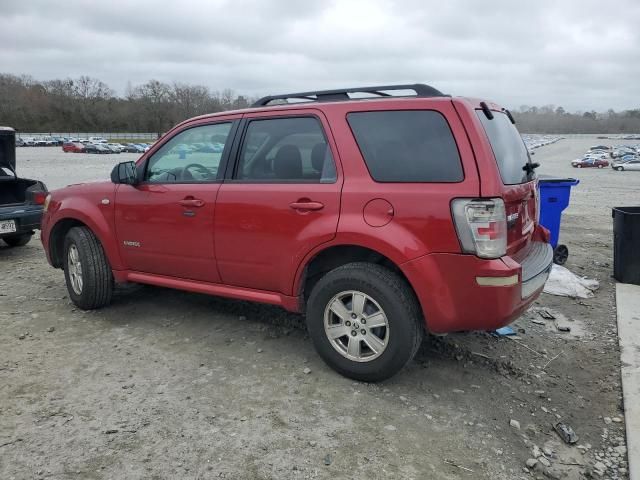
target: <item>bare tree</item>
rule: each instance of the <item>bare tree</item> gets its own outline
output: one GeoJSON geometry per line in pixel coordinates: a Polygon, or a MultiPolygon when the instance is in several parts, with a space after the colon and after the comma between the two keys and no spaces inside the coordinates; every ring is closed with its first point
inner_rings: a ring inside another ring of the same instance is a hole
{"type": "MultiPolygon", "coordinates": [[[[23,131],[57,132],[64,131],[104,131],[163,132],[178,122],[196,115],[246,107],[252,103],[252,99],[237,94],[231,89],[211,90],[205,86],[180,83],[168,84],[154,79],[138,86],[128,83],[124,96],[119,96],[106,84],[98,79],[85,76],[40,82],[29,76],[19,76],[0,73],[0,124],[10,125],[23,131]]],[[[617,112],[611,109],[603,113],[593,111],[568,113],[562,106],[544,105],[539,107],[523,105],[513,112],[521,132],[538,133],[640,133],[640,108],[617,112]]]]}

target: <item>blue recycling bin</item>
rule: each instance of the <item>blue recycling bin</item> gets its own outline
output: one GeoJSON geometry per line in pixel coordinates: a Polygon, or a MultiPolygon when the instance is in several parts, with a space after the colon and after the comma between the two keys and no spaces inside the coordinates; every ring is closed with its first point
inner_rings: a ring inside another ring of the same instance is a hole
{"type": "Polygon", "coordinates": [[[554,262],[562,266],[566,261],[568,257],[568,248],[564,245],[558,245],[562,213],[569,205],[571,188],[579,184],[579,180],[572,178],[541,177],[538,182],[540,198],[540,224],[547,228],[550,232],[551,240],[551,244],[554,249],[554,262]]]}

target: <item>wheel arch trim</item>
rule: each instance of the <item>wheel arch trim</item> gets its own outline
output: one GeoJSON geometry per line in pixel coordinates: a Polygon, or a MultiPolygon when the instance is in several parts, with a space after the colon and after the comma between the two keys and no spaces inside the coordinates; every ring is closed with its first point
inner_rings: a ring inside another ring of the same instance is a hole
{"type": "Polygon", "coordinates": [[[114,235],[114,231],[109,225],[101,211],[96,207],[87,202],[86,208],[81,209],[75,208],[67,208],[59,211],[60,215],[56,217],[49,232],[49,248],[52,264],[56,267],[61,268],[61,260],[58,254],[58,242],[63,240],[70,227],[82,225],[90,229],[97,238],[103,249],[111,267],[115,270],[120,270],[124,269],[120,255],[114,235]],[[59,232],[56,230],[62,228],[64,229],[59,232]]]}

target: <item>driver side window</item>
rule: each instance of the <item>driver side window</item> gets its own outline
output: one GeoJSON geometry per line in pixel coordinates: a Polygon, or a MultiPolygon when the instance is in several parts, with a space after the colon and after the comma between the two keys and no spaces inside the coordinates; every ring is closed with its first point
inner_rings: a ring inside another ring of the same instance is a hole
{"type": "Polygon", "coordinates": [[[161,147],[148,161],[145,177],[145,182],[156,183],[205,183],[217,180],[219,166],[232,124],[228,122],[223,123],[193,127],[177,134],[161,147]]]}

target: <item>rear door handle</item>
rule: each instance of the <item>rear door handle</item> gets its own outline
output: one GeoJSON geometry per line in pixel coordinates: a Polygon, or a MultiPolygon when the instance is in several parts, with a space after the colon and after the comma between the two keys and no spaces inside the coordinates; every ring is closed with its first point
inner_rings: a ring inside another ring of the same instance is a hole
{"type": "Polygon", "coordinates": [[[299,202],[294,202],[289,205],[292,209],[299,211],[315,211],[320,210],[324,208],[324,204],[319,202],[309,201],[297,201],[299,202]]]}
{"type": "Polygon", "coordinates": [[[190,198],[186,198],[184,199],[179,201],[179,204],[185,207],[202,207],[206,204],[204,201],[200,199],[190,198]]]}

